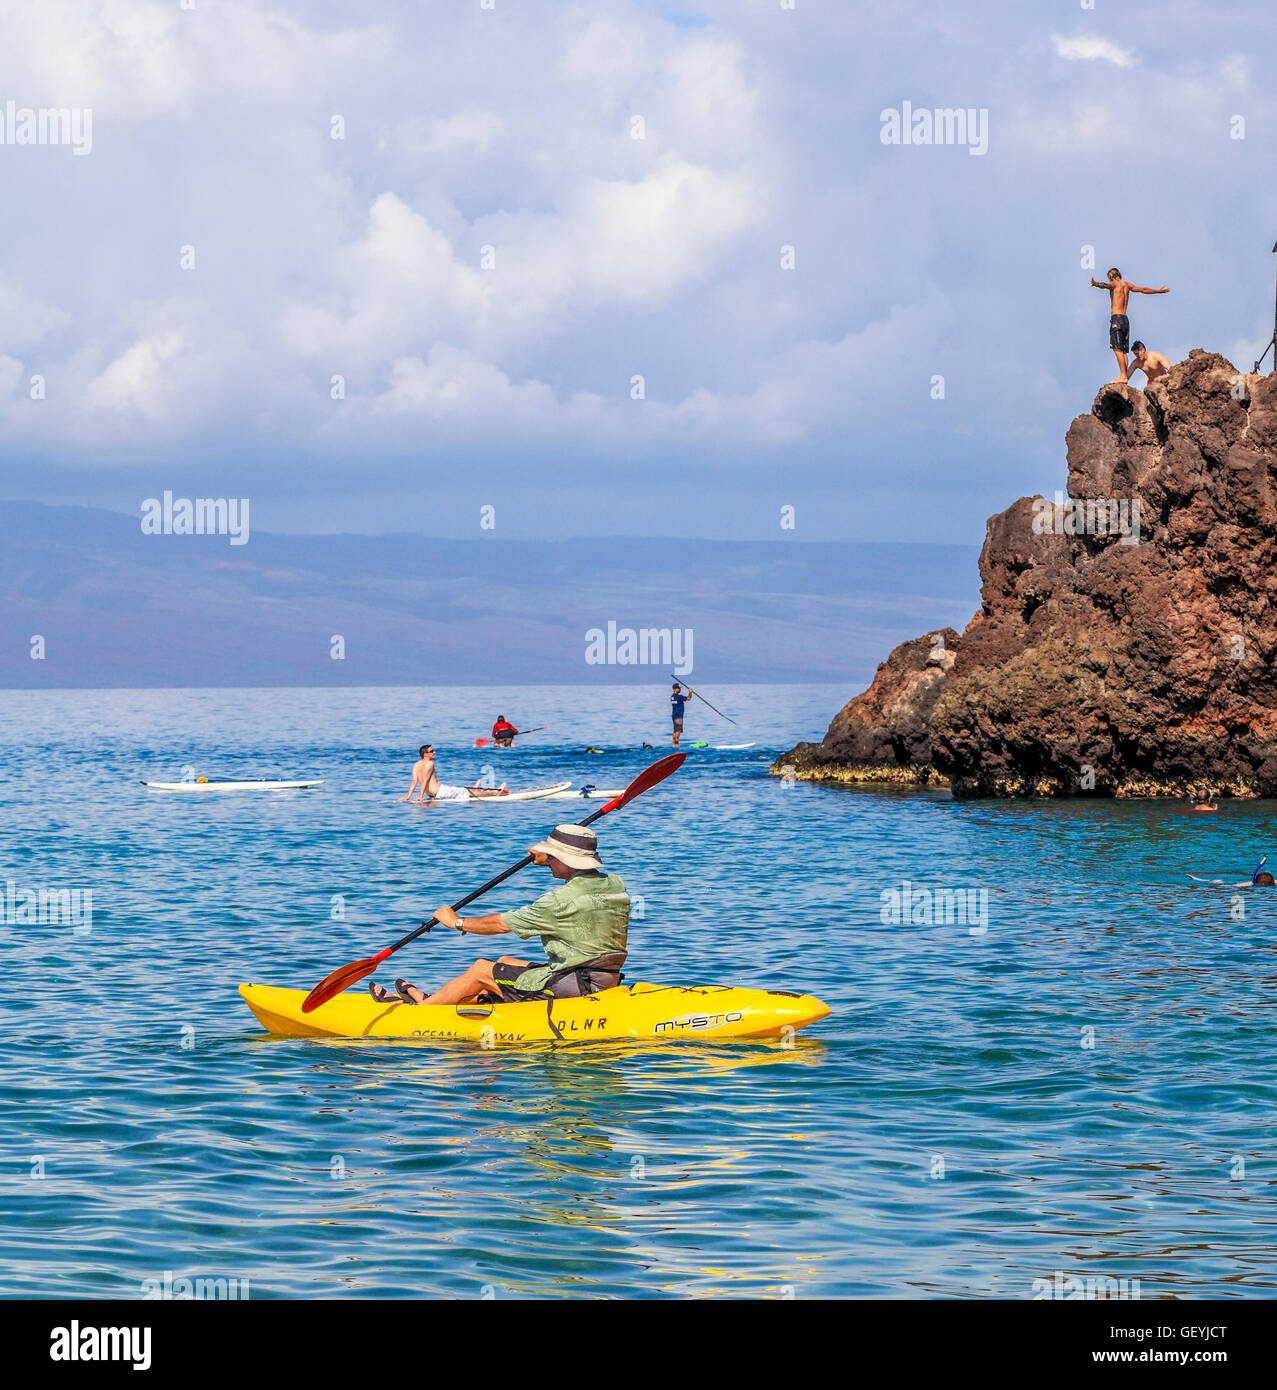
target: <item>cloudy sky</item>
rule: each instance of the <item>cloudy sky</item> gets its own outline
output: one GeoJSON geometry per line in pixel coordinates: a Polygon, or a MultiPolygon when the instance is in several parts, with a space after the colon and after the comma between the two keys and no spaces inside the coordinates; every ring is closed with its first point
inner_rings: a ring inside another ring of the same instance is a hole
{"type": "Polygon", "coordinates": [[[1175,359],[1203,345],[1248,368],[1271,333],[1277,226],[1277,13],[1269,1],[1128,0],[863,4],[832,0],[725,0],[674,8],[653,0],[409,0],[345,4],[196,0],[0,0],[0,131],[28,107],[92,110],[91,149],[0,143],[0,497],[83,503],[129,512],[155,493],[252,497],[254,529],[390,531],[477,537],[481,505],[496,505],[497,535],[556,537],[618,533],[778,538],[781,505],[796,507],[795,537],[980,542],[986,517],[1021,495],[1064,485],[1063,432],[1112,372],[1105,295],[1089,288],[1085,253],[1171,295],[1133,301],[1133,333],[1175,359]],[[987,110],[988,150],[883,144],[882,113],[903,104],[987,110]]]}

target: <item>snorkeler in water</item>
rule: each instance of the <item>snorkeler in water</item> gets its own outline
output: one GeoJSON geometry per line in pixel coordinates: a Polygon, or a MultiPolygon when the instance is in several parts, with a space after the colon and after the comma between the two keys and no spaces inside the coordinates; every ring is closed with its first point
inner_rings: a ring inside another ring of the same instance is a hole
{"type": "Polygon", "coordinates": [[[1252,875],[1252,880],[1231,883],[1222,879],[1206,879],[1190,873],[1189,877],[1195,881],[1213,886],[1226,886],[1236,888],[1242,888],[1256,886],[1274,886],[1277,882],[1273,875],[1262,868],[1268,858],[1265,854],[1259,861],[1252,875]]]}

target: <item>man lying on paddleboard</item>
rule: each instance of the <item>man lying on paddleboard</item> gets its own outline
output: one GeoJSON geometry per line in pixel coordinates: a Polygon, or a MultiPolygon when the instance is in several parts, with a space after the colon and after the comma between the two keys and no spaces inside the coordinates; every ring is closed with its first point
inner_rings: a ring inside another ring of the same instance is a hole
{"type": "Polygon", "coordinates": [[[507,789],[504,781],[498,789],[484,788],[479,786],[461,787],[441,783],[437,777],[435,766],[435,751],[432,745],[422,745],[419,750],[419,759],[414,765],[409,793],[400,801],[412,801],[414,792],[420,786],[420,794],[417,798],[419,805],[428,800],[463,800],[504,795],[507,789]]]}
{"type": "MultiPolygon", "coordinates": [[[[604,869],[598,856],[596,835],[587,826],[559,825],[547,839],[532,846],[529,852],[537,864],[548,868],[562,883],[531,904],[508,913],[462,919],[448,906],[440,907],[433,919],[464,933],[493,936],[511,933],[524,938],[540,936],[547,958],[543,963],[510,956],[476,960],[466,971],[430,995],[401,979],[395,982],[398,998],[406,1003],[438,1005],[579,997],[618,985],[626,953],[630,898],[622,880],[604,869]]],[[[368,988],[378,1003],[394,1003],[396,996],[374,982],[368,988]]]]}

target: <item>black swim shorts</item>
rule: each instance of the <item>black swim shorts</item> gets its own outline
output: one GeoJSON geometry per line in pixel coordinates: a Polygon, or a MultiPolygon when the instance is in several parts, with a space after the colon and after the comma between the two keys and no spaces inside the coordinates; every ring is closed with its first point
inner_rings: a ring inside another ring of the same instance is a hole
{"type": "Polygon", "coordinates": [[[1113,314],[1110,318],[1110,348],[1124,353],[1129,352],[1129,321],[1126,314],[1113,314]]]}
{"type": "Polygon", "coordinates": [[[493,964],[493,978],[500,992],[501,998],[507,1002],[521,1002],[548,998],[553,996],[550,990],[529,991],[517,989],[512,982],[528,970],[546,962],[537,962],[527,965],[514,965],[498,961],[493,964]]]}

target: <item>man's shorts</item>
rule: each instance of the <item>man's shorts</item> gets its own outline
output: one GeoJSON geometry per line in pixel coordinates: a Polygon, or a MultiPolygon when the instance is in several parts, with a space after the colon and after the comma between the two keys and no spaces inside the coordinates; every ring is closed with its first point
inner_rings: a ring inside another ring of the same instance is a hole
{"type": "Polygon", "coordinates": [[[610,987],[624,977],[619,974],[604,970],[591,971],[586,981],[581,981],[574,972],[560,975],[557,979],[552,975],[548,986],[539,990],[521,990],[513,983],[526,971],[547,966],[548,962],[532,962],[526,965],[509,964],[498,961],[494,963],[492,972],[500,997],[492,1002],[519,1002],[560,998],[580,998],[583,989],[589,992],[592,981],[597,989],[610,987]],[[604,977],[602,982],[597,980],[600,975],[604,977]]]}
{"type": "Polygon", "coordinates": [[[673,731],[681,733],[683,730],[684,721],[682,717],[673,717],[673,731]]]}
{"type": "Polygon", "coordinates": [[[1110,320],[1110,347],[1115,350],[1123,352],[1129,352],[1129,323],[1128,316],[1124,314],[1112,314],[1110,320]]]}
{"type": "Polygon", "coordinates": [[[532,1000],[541,1000],[554,997],[552,991],[545,989],[537,991],[520,990],[514,986],[513,981],[530,969],[536,968],[545,962],[535,962],[525,965],[496,962],[493,966],[493,978],[500,992],[501,998],[507,1002],[520,1002],[532,1000]]]}
{"type": "Polygon", "coordinates": [[[463,787],[458,787],[440,783],[433,799],[441,801],[463,801],[471,799],[469,791],[463,787]]]}

